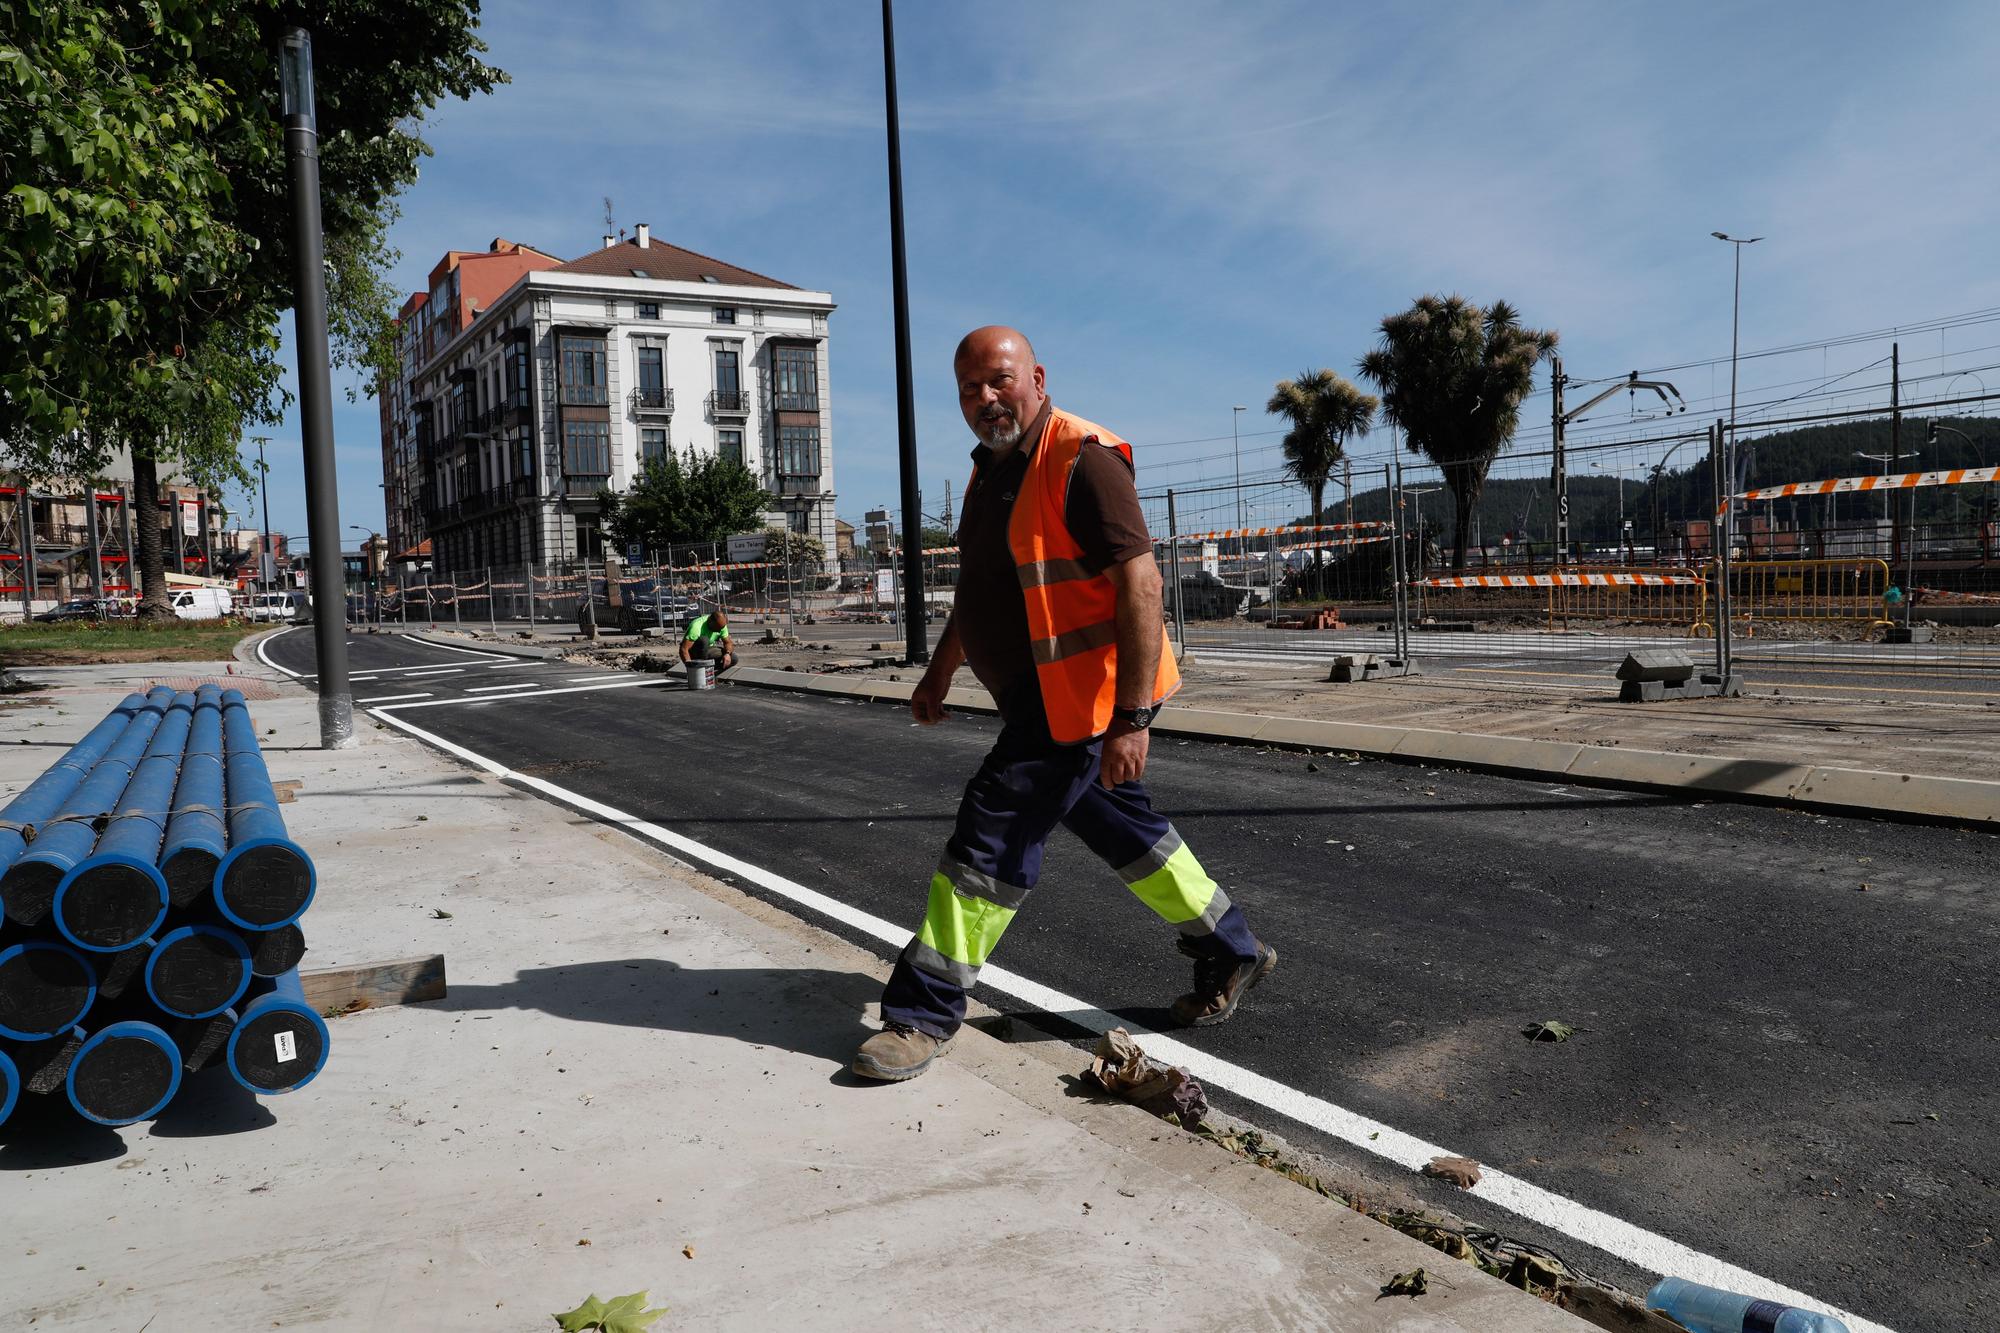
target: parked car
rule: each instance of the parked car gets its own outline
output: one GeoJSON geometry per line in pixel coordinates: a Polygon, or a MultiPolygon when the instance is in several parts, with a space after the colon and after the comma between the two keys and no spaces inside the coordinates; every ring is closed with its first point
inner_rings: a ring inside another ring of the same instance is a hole
{"type": "Polygon", "coordinates": [[[298,616],[298,606],[289,593],[254,593],[246,598],[242,613],[253,622],[278,621],[294,621],[298,616]]]}
{"type": "Polygon", "coordinates": [[[684,627],[691,615],[691,603],[672,589],[657,589],[650,582],[621,589],[620,604],[616,614],[618,627],[625,633],[636,633],[645,628],[660,627],[675,629],[684,627]]]}
{"type": "Polygon", "coordinates": [[[232,598],[226,588],[203,586],[180,589],[171,593],[170,604],[177,619],[200,620],[223,618],[232,612],[232,598]]]}
{"type": "Polygon", "coordinates": [[[69,598],[51,609],[32,617],[36,622],[55,622],[90,619],[104,619],[128,614],[117,598],[69,598]]]}

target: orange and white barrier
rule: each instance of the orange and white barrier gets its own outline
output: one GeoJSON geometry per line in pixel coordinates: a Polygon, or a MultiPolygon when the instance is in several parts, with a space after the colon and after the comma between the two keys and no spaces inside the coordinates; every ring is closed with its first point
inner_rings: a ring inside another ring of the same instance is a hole
{"type": "Polygon", "coordinates": [[[1653,574],[1625,573],[1554,573],[1520,575],[1434,576],[1412,581],[1412,585],[1430,588],[1504,588],[1519,589],[1573,587],[1672,587],[1700,585],[1703,581],[1691,573],[1653,574]]]}
{"type": "MultiPolygon", "coordinates": [[[[1217,530],[1204,532],[1179,534],[1179,541],[1202,541],[1235,538],[1281,536],[1316,532],[1377,531],[1391,527],[1386,521],[1362,521],[1351,524],[1331,524],[1278,526],[1217,530]]],[[[1166,543],[1175,538],[1155,536],[1155,542],[1166,543]]]]}
{"type": "MultiPolygon", "coordinates": [[[[2000,467],[1987,467],[1916,472],[1830,479],[1753,489],[1735,496],[1737,500],[1752,501],[1792,497],[1907,489],[1932,486],[2000,483],[2000,467]]],[[[1719,515],[1727,506],[1726,500],[1717,510],[1719,515]]]]}

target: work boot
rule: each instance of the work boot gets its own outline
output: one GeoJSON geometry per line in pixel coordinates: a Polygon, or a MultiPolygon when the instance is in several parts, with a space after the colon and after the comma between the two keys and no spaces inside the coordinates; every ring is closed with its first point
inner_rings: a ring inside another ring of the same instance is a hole
{"type": "Polygon", "coordinates": [[[1229,1018],[1245,993],[1273,971],[1277,960],[1276,949],[1259,942],[1257,956],[1249,960],[1232,955],[1213,956],[1206,954],[1183,935],[1176,943],[1180,951],[1195,960],[1193,992],[1176,999],[1170,1009],[1174,1018],[1184,1026],[1208,1026],[1221,1023],[1229,1018]]]}
{"type": "Polygon", "coordinates": [[[851,1065],[852,1071],[859,1076],[886,1081],[904,1081],[920,1075],[950,1046],[954,1038],[940,1039],[905,1024],[890,1021],[883,1030],[870,1038],[859,1048],[851,1065]]]}

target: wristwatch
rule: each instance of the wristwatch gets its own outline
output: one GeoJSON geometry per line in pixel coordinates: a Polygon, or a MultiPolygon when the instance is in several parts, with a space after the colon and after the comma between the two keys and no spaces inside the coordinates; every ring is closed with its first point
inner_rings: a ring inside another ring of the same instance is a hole
{"type": "Polygon", "coordinates": [[[1148,728],[1156,717],[1157,710],[1149,705],[1138,707],[1113,707],[1112,714],[1114,719],[1125,723],[1135,730],[1143,730],[1148,728]]]}

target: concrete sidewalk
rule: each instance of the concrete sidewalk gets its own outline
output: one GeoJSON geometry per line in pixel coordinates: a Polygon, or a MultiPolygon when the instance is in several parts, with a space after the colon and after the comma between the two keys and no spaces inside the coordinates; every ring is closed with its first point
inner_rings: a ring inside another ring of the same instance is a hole
{"type": "MultiPolygon", "coordinates": [[[[33,1115],[0,1128],[10,1242],[0,1254],[0,1315],[11,1328],[192,1330],[284,1327],[539,1330],[586,1298],[649,1290],[667,1328],[1337,1328],[1345,1330],[1566,1330],[1586,1324],[1134,1108],[1082,1095],[1080,1053],[1060,1043],[1012,1045],[970,1028],[941,1066],[909,1085],[867,1086],[844,1072],[886,968],[875,958],[689,869],[625,833],[588,821],[364,722],[358,750],[318,751],[315,700],[289,683],[250,682],[273,776],[304,782],[287,825],[316,858],[322,890],[306,922],[310,968],[443,952],[452,984],[446,1001],[334,1018],[331,1063],[298,1094],[258,1104],[204,1075],[156,1123],[121,1130],[37,1130],[33,1115]],[[1379,1297],[1391,1275],[1422,1266],[1439,1279],[1421,1299],[1379,1297]]],[[[0,788],[17,790],[149,673],[125,667],[65,669],[58,689],[0,708],[0,788]]],[[[180,682],[209,673],[178,663],[156,674],[180,682]]]]}

